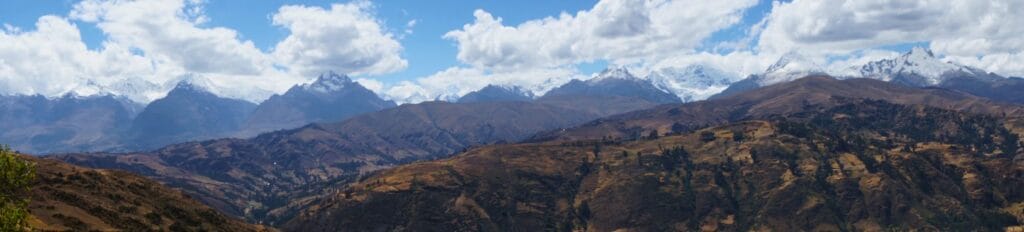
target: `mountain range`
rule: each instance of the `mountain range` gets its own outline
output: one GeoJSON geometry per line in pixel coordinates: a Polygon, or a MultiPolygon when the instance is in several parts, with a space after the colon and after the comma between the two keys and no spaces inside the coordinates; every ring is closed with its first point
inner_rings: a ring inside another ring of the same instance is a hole
{"type": "Polygon", "coordinates": [[[676,135],[623,141],[606,140],[500,145],[478,148],[448,159],[411,164],[380,172],[336,192],[283,226],[285,231],[381,231],[404,230],[471,231],[510,230],[535,231],[714,231],[783,230],[865,231],[930,229],[941,230],[1001,230],[1024,223],[1022,177],[1023,165],[1016,161],[1020,156],[1019,124],[999,118],[922,106],[897,105],[882,101],[853,99],[833,107],[815,108],[762,120],[748,120],[676,135]]]}
{"type": "Polygon", "coordinates": [[[832,73],[826,72],[824,68],[798,53],[791,52],[783,56],[763,73],[753,75],[732,84],[724,90],[710,98],[726,96],[770,85],[791,81],[796,78],[812,75],[831,75],[840,79],[859,78],[870,78],[915,87],[937,87],[960,91],[1005,102],[1024,103],[1024,91],[1019,91],[1024,85],[1024,79],[1017,77],[1005,77],[976,68],[951,62],[943,61],[926,48],[914,47],[909,51],[897,57],[889,59],[883,59],[852,67],[832,73]]]}
{"type": "Polygon", "coordinates": [[[142,149],[150,149],[172,143],[215,138],[229,136],[240,128],[247,116],[257,105],[242,100],[222,98],[208,91],[200,85],[189,82],[181,82],[164,97],[148,104],[142,112],[132,120],[131,126],[124,136],[125,149],[133,150],[142,149]]]}
{"type": "Polygon", "coordinates": [[[330,186],[347,184],[362,174],[415,161],[441,158],[475,146],[517,142],[542,131],[571,127],[600,117],[656,106],[638,96],[585,94],[567,94],[558,96],[543,97],[533,101],[508,101],[464,103],[430,102],[406,105],[356,116],[337,123],[315,123],[295,129],[267,133],[248,139],[222,139],[171,145],[151,152],[127,153],[91,153],[59,155],[55,157],[74,164],[98,168],[119,169],[136,172],[185,191],[204,202],[229,214],[268,224],[279,223],[291,218],[296,211],[328,191],[330,186]]]}
{"type": "Polygon", "coordinates": [[[584,81],[574,79],[568,83],[547,92],[542,98],[563,96],[570,95],[587,96],[598,95],[624,96],[636,96],[647,101],[659,104],[670,103],[678,103],[682,100],[677,96],[659,89],[649,82],[634,76],[625,68],[611,68],[603,71],[594,78],[584,81]]]}
{"type": "Polygon", "coordinates": [[[255,135],[261,132],[295,128],[314,122],[336,122],[363,113],[372,112],[397,106],[394,102],[381,99],[373,92],[353,81],[349,77],[331,72],[319,76],[316,81],[309,84],[294,86],[282,95],[274,95],[259,105],[248,118],[240,135],[244,137],[255,135]]]}
{"type": "Polygon", "coordinates": [[[383,99],[345,76],[330,72],[322,75],[312,83],[295,86],[283,95],[275,95],[258,105],[244,100],[223,97],[215,93],[207,79],[196,77],[184,78],[164,96],[144,105],[120,96],[108,95],[79,96],[71,94],[56,98],[48,98],[41,96],[0,96],[0,117],[4,118],[0,125],[0,138],[17,150],[38,154],[83,151],[130,151],[149,150],[176,143],[227,137],[251,137],[263,132],[294,128],[316,122],[334,122],[363,113],[394,107],[395,103],[383,99]]]}
{"type": "Polygon", "coordinates": [[[610,68],[586,80],[573,80],[538,96],[515,86],[488,86],[449,102],[438,101],[399,105],[383,99],[346,76],[329,72],[258,104],[219,96],[197,77],[179,82],[167,95],[143,107],[121,96],[3,96],[0,133],[22,151],[63,153],[33,160],[43,166],[33,212],[39,225],[54,229],[89,230],[157,228],[203,230],[264,230],[236,219],[290,231],[389,230],[599,230],[909,230],[1001,230],[1024,224],[1023,160],[1024,110],[1021,78],[1005,77],[941,60],[925,49],[913,49],[905,55],[850,68],[847,75],[833,75],[796,53],[787,54],[764,72],[740,80],[714,68],[696,65],[681,69],[659,69],[639,78],[625,68],[610,68]]]}
{"type": "Polygon", "coordinates": [[[660,134],[684,133],[696,129],[733,122],[767,117],[772,115],[789,114],[815,107],[830,107],[843,102],[847,99],[862,99],[883,100],[897,104],[923,105],[947,109],[983,114],[1018,117],[1024,116],[1024,109],[1020,105],[996,101],[971,95],[963,92],[938,88],[918,88],[867,78],[859,78],[840,80],[831,77],[813,76],[748,91],[725,97],[683,104],[665,105],[645,110],[640,110],[595,120],[581,126],[565,130],[557,130],[538,134],[529,141],[601,139],[607,137],[615,138],[636,139],[653,133],[660,134]]]}
{"type": "MultiPolygon", "coordinates": [[[[54,157],[70,163],[92,167],[128,170],[141,174],[180,189],[202,201],[229,214],[270,225],[278,225],[311,213],[302,211],[319,206],[345,189],[348,184],[376,171],[417,161],[441,158],[480,146],[487,147],[526,140],[531,142],[624,141],[683,134],[706,127],[752,120],[768,120],[774,115],[788,115],[815,109],[825,110],[849,103],[853,99],[884,99],[902,104],[928,106],[1002,117],[1024,115],[1022,106],[996,102],[955,91],[916,88],[872,79],[837,80],[827,77],[810,77],[767,87],[720,99],[680,104],[646,104],[653,109],[625,109],[633,112],[606,117],[618,113],[596,114],[602,110],[582,110],[562,106],[618,107],[614,104],[591,104],[586,95],[564,96],[545,96],[530,102],[517,101],[466,103],[459,104],[436,102],[407,105],[354,117],[340,123],[311,125],[297,129],[264,134],[251,139],[223,139],[172,145],[153,152],[118,154],[71,154],[54,157]],[[582,99],[574,103],[565,99],[582,99]]],[[[641,97],[633,97],[632,102],[645,102],[641,97]]]]}
{"type": "Polygon", "coordinates": [[[126,132],[131,125],[131,120],[142,110],[142,106],[125,99],[109,95],[91,96],[86,97],[70,95],[54,98],[36,96],[0,96],[0,140],[20,150],[42,153],[83,150],[112,149],[120,145],[116,138],[109,136],[126,132]]]}
{"type": "Polygon", "coordinates": [[[530,101],[534,98],[533,93],[516,86],[508,86],[488,85],[479,90],[471,92],[459,98],[456,102],[461,103],[486,102],[515,101],[530,101]]]}

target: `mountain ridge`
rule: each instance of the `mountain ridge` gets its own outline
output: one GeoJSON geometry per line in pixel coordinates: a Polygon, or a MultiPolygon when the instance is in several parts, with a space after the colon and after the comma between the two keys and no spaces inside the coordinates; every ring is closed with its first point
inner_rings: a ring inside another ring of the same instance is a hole
{"type": "Polygon", "coordinates": [[[329,231],[343,228],[370,231],[402,230],[411,228],[442,231],[520,229],[530,231],[550,229],[600,231],[628,230],[651,231],[682,230],[859,230],[907,229],[966,230],[974,229],[1001,230],[1024,224],[1024,214],[1011,212],[1024,204],[1024,191],[1014,184],[1024,181],[1017,173],[1024,171],[1014,160],[1022,155],[1018,129],[1005,128],[1002,119],[928,107],[899,105],[873,100],[857,100],[830,108],[815,109],[765,120],[747,121],[707,128],[690,133],[628,141],[562,142],[486,146],[443,160],[416,163],[383,171],[337,191],[282,227],[286,231],[329,231]],[[979,137],[950,135],[978,133],[979,137]],[[977,138],[993,138],[992,144],[977,138]]]}

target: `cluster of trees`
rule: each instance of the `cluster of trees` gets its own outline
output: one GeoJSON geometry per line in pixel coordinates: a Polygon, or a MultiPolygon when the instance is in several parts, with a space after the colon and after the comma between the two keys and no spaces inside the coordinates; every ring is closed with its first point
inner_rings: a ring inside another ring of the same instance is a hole
{"type": "Polygon", "coordinates": [[[31,184],[35,176],[35,164],[20,157],[7,146],[0,146],[0,231],[28,231],[28,217],[29,213],[27,209],[28,201],[28,195],[31,184]]]}

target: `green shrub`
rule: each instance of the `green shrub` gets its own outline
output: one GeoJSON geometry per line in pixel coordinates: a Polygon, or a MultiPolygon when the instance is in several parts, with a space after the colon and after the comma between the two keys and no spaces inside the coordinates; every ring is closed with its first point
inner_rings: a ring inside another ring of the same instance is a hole
{"type": "Polygon", "coordinates": [[[23,159],[14,153],[7,145],[0,146],[0,231],[28,231],[27,221],[29,213],[27,209],[28,201],[27,195],[30,190],[30,186],[35,176],[35,164],[29,161],[23,159]]]}

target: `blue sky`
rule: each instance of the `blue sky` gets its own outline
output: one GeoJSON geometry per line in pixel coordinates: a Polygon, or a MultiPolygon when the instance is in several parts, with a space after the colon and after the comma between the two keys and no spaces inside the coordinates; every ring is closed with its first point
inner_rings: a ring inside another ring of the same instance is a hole
{"type": "Polygon", "coordinates": [[[0,92],[11,94],[117,93],[129,91],[110,88],[126,81],[149,87],[133,100],[148,101],[166,91],[167,83],[181,81],[185,75],[209,79],[219,95],[257,101],[294,85],[310,81],[319,73],[330,70],[347,73],[383,96],[403,102],[413,102],[461,95],[489,84],[518,85],[539,93],[570,79],[586,78],[610,65],[627,66],[641,74],[654,70],[700,64],[740,76],[760,72],[786,52],[799,52],[830,70],[895,56],[916,46],[930,48],[945,60],[974,66],[1006,75],[1024,75],[1021,16],[1009,10],[1024,7],[1024,2],[1013,0],[981,1],[956,0],[943,2],[863,0],[815,1],[726,0],[718,1],[677,0],[471,1],[340,1],[306,0],[255,1],[227,0],[54,0],[46,1],[5,1],[0,4],[0,43],[0,71],[0,92]]]}
{"type": "MultiPolygon", "coordinates": [[[[440,0],[434,1],[396,0],[374,2],[376,15],[396,34],[401,34],[412,19],[416,21],[412,34],[406,35],[400,40],[404,48],[402,56],[410,61],[408,68],[402,71],[378,76],[383,81],[407,80],[428,75],[460,64],[455,58],[457,50],[452,41],[441,38],[444,34],[473,21],[473,10],[483,9],[504,20],[506,25],[516,25],[529,20],[557,16],[563,12],[573,14],[581,10],[588,10],[596,4],[596,0],[550,1],[536,0],[510,1],[487,0],[479,1],[440,0]]],[[[225,27],[237,30],[242,40],[251,40],[260,50],[269,51],[278,42],[287,36],[287,30],[271,25],[270,16],[283,5],[303,5],[327,7],[335,3],[343,3],[351,1],[311,0],[244,1],[240,0],[212,0],[205,4],[204,11],[211,20],[203,25],[209,27],[225,27]]],[[[68,0],[46,1],[10,1],[3,3],[4,7],[0,8],[0,23],[5,23],[30,31],[39,17],[45,15],[67,15],[77,1],[68,0]]],[[[716,42],[734,40],[745,37],[749,27],[761,20],[770,11],[771,1],[763,0],[757,5],[745,12],[741,23],[715,34],[707,40],[701,49],[712,51],[716,42]]],[[[84,42],[91,49],[97,49],[105,39],[104,33],[93,24],[78,22],[84,42]]],[[[583,73],[595,73],[605,68],[606,62],[584,62],[578,66],[583,73]]]]}
{"type": "MultiPolygon", "coordinates": [[[[507,24],[518,24],[529,20],[551,16],[556,16],[562,12],[573,13],[591,8],[597,0],[547,1],[539,0],[505,1],[489,0],[477,1],[443,0],[429,1],[407,0],[374,2],[376,14],[395,34],[401,34],[410,20],[417,20],[412,34],[406,35],[400,41],[404,48],[402,56],[410,61],[407,70],[380,76],[383,81],[405,80],[428,75],[452,66],[459,65],[455,57],[456,49],[452,42],[441,37],[449,31],[460,28],[473,20],[473,10],[484,9],[503,18],[507,24]]],[[[237,30],[243,40],[251,40],[260,50],[269,51],[279,41],[287,36],[287,30],[271,25],[270,16],[283,5],[303,5],[327,7],[335,3],[343,3],[351,1],[311,0],[290,0],[258,1],[230,0],[211,0],[203,7],[210,21],[203,26],[214,27],[225,27],[237,30]]],[[[5,1],[0,9],[0,22],[19,27],[25,30],[31,30],[39,17],[45,15],[67,15],[77,1],[63,0],[48,0],[46,1],[5,1]]],[[[98,48],[105,39],[102,31],[91,24],[78,22],[79,28],[88,47],[92,49],[98,48]]],[[[587,67],[587,71],[592,72],[605,67],[587,67]]]]}

